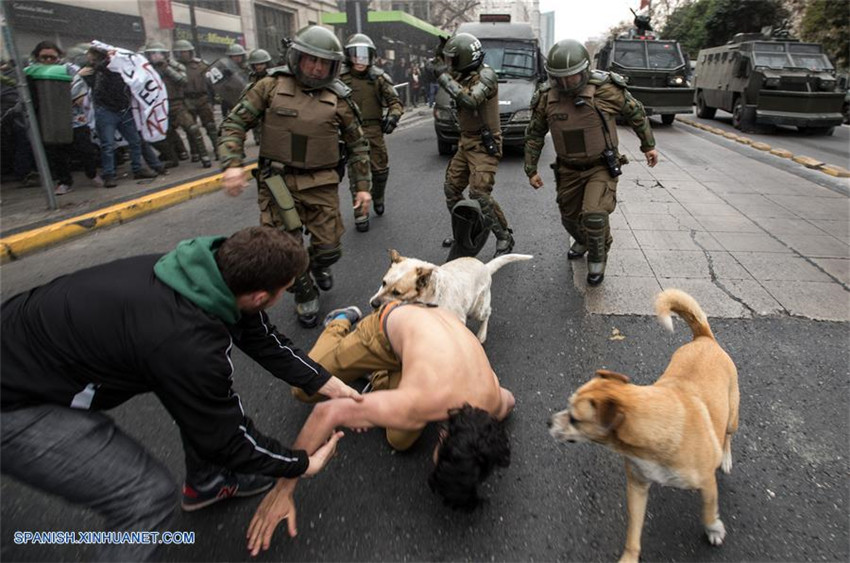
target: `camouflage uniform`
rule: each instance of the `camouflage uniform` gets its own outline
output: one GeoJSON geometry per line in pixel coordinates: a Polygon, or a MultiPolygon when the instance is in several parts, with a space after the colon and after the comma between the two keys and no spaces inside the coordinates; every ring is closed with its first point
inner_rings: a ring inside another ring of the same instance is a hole
{"type": "Polygon", "coordinates": [[[175,61],[170,60],[164,63],[155,66],[162,77],[168,93],[169,107],[169,129],[176,129],[179,125],[187,135],[192,154],[198,154],[204,167],[210,167],[211,163],[199,128],[194,119],[187,109],[184,103],[185,96],[184,89],[187,83],[187,75],[185,66],[175,61]]]}
{"type": "Polygon", "coordinates": [[[497,75],[489,66],[482,64],[478,69],[460,77],[459,82],[447,71],[438,76],[438,83],[456,101],[460,135],[457,151],[450,162],[446,172],[444,188],[447,206],[450,212],[463,197],[463,192],[468,185],[470,197],[479,203],[488,227],[499,241],[509,241],[512,248],[513,241],[506,217],[499,205],[491,195],[495,181],[495,174],[502,155],[502,142],[499,116],[497,75]],[[487,152],[482,141],[481,132],[482,126],[486,126],[492,134],[498,148],[497,154],[492,155],[487,152]]]}
{"type": "MultiPolygon", "coordinates": [[[[364,73],[359,73],[347,66],[343,67],[340,78],[352,91],[352,97],[361,112],[363,132],[369,141],[372,177],[372,194],[376,212],[381,213],[383,208],[385,190],[389,172],[388,154],[384,138],[383,121],[383,108],[388,108],[386,119],[398,122],[404,111],[403,105],[395,89],[391,77],[372,64],[364,73]]],[[[368,221],[368,215],[359,215],[355,211],[355,222],[368,221]]],[[[355,186],[352,182],[350,186],[353,196],[355,193],[355,186]]]]}
{"type": "MultiPolygon", "coordinates": [[[[369,145],[362,131],[357,108],[350,96],[351,90],[338,79],[325,88],[308,90],[299,83],[287,66],[269,69],[269,76],[260,80],[248,90],[220,126],[219,149],[222,169],[242,166],[243,145],[248,130],[261,124],[263,142],[260,147],[260,167],[258,171],[258,199],[261,225],[281,228],[301,239],[303,227],[310,235],[311,269],[318,282],[330,279],[329,267],[341,258],[341,239],[344,229],[340,209],[338,190],[341,175],[337,170],[339,158],[339,140],[343,140],[348,152],[348,172],[358,191],[370,191],[369,145]],[[291,208],[285,209],[276,198],[268,184],[273,177],[282,177],[300,221],[294,227],[291,223],[291,208]]],[[[293,289],[299,316],[309,314],[298,306],[310,303],[318,313],[318,292],[308,272],[296,278],[293,289]]]]}
{"type": "Polygon", "coordinates": [[[186,64],[187,83],[184,89],[186,108],[194,120],[200,120],[213,147],[217,152],[218,137],[213,110],[209,102],[209,93],[205,74],[209,67],[208,63],[199,58],[194,58],[186,64]]]}
{"type": "MultiPolygon", "coordinates": [[[[602,152],[608,144],[617,152],[617,131],[615,115],[624,118],[641,140],[641,151],[647,152],[655,148],[655,140],[642,104],[628,92],[624,78],[614,73],[592,70],[587,84],[573,97],[553,88],[547,82],[540,85],[532,100],[532,117],[525,134],[525,173],[530,178],[535,175],[547,131],[552,130],[557,159],[551,166],[555,173],[557,203],[561,214],[563,226],[581,248],[586,247],[590,253],[588,261],[604,263],[613,240],[607,218],[615,209],[618,178],[612,178],[602,158],[602,152]],[[604,115],[608,128],[607,134],[596,108],[604,115]],[[575,105],[578,99],[584,100],[584,105],[575,105]]],[[[627,162],[626,158],[616,153],[621,163],[627,162]]]]}

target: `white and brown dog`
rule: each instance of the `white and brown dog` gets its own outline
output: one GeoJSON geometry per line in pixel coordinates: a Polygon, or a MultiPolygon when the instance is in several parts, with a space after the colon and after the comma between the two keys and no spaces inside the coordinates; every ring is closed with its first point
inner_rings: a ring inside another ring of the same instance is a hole
{"type": "Polygon", "coordinates": [[[485,264],[476,258],[468,257],[458,258],[440,266],[413,258],[402,257],[396,250],[389,250],[391,265],[383,278],[381,286],[377,292],[370,300],[371,307],[376,308],[389,301],[395,300],[436,304],[455,313],[465,323],[469,316],[481,323],[477,335],[481,343],[485,343],[491,312],[491,291],[492,275],[507,263],[532,259],[532,255],[514,254],[502,255],[485,264]]]}
{"type": "Polygon", "coordinates": [[[693,340],[676,351],[662,376],[651,386],[632,385],[627,376],[604,370],[597,371],[595,378],[578,389],[569,399],[569,407],[553,416],[549,423],[550,433],[556,440],[566,442],[597,442],[624,456],[627,480],[628,529],[625,548],[620,561],[639,561],[640,540],[650,486],[653,482],[685,489],[699,489],[702,497],[702,519],[710,544],[720,545],[727,533],[719,517],[716,469],[729,473],[732,467],[731,440],[738,427],[739,413],[739,392],[736,366],[715,340],[704,313],[693,298],[680,290],[668,289],[656,298],[655,309],[662,324],[672,332],[671,312],[675,312],[687,322],[693,333],[693,340]]]}

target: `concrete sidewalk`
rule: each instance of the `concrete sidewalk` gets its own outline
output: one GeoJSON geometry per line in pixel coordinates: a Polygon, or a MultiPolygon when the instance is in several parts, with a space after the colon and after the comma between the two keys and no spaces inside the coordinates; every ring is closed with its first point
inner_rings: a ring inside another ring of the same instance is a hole
{"type": "MultiPolygon", "coordinates": [[[[96,187],[80,172],[75,172],[73,190],[68,194],[56,197],[58,209],[50,211],[43,186],[21,188],[20,182],[4,182],[0,187],[0,262],[16,259],[28,253],[105,226],[124,222],[143,215],[219,189],[220,172],[214,160],[213,168],[205,169],[199,164],[183,160],[177,168],[168,169],[168,175],[141,181],[133,180],[128,161],[117,168],[118,187],[109,189],[96,187]]],[[[407,110],[399,124],[399,131],[431,119],[432,110],[425,105],[407,110]]],[[[259,149],[249,134],[245,150],[247,163],[255,163],[259,149]]]]}
{"type": "Polygon", "coordinates": [[[652,170],[646,166],[634,135],[619,136],[631,160],[619,182],[617,208],[611,219],[614,240],[603,285],[595,288],[587,287],[585,261],[573,262],[574,286],[586,296],[586,308],[591,313],[652,315],[652,297],[664,288],[675,287],[703,296],[700,301],[709,317],[750,317],[779,314],[835,321],[850,321],[850,206],[847,179],[830,179],[830,184],[820,183],[818,176],[790,163],[784,170],[760,155],[757,149],[680,125],[658,132],[660,163],[652,170]]]}

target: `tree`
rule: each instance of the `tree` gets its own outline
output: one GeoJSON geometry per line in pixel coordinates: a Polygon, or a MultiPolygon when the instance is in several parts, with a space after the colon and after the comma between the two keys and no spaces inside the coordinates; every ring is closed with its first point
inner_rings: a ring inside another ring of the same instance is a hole
{"type": "Polygon", "coordinates": [[[808,5],[801,21],[800,38],[806,41],[821,43],[828,55],[834,62],[835,66],[846,71],[849,64],[847,47],[850,42],[850,23],[848,23],[848,8],[845,2],[837,0],[813,0],[808,5]]]}

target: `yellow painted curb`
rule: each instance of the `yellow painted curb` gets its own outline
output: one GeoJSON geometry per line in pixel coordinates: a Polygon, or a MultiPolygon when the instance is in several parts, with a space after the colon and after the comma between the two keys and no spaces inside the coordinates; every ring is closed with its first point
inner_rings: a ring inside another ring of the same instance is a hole
{"type": "Polygon", "coordinates": [[[751,146],[759,150],[766,151],[770,151],[772,147],[769,145],[765,143],[761,142],[755,142],[750,145],[751,146]]]}
{"type": "Polygon", "coordinates": [[[746,145],[750,145],[754,142],[752,139],[745,137],[739,137],[736,139],[734,139],[738,142],[746,145]]]}
{"type": "Polygon", "coordinates": [[[803,165],[809,168],[819,168],[824,165],[824,163],[813,158],[807,156],[801,155],[792,156],[792,161],[803,165]]]}
{"type": "MultiPolygon", "coordinates": [[[[212,176],[146,195],[139,198],[94,211],[39,228],[9,236],[0,240],[0,263],[5,263],[37,250],[109,225],[126,222],[150,213],[202,195],[216,191],[220,188],[221,173],[212,176]]],[[[247,173],[257,167],[255,163],[244,168],[247,173]]]]}
{"type": "Polygon", "coordinates": [[[791,158],[794,154],[785,149],[778,148],[770,149],[770,153],[777,156],[784,158],[791,158]]]}
{"type": "Polygon", "coordinates": [[[820,170],[825,173],[831,176],[842,178],[846,178],[850,177],[850,170],[838,166],[826,164],[821,167],[820,170]]]}
{"type": "Polygon", "coordinates": [[[726,132],[722,133],[722,136],[729,139],[737,140],[739,137],[735,133],[729,132],[726,132]]]}

